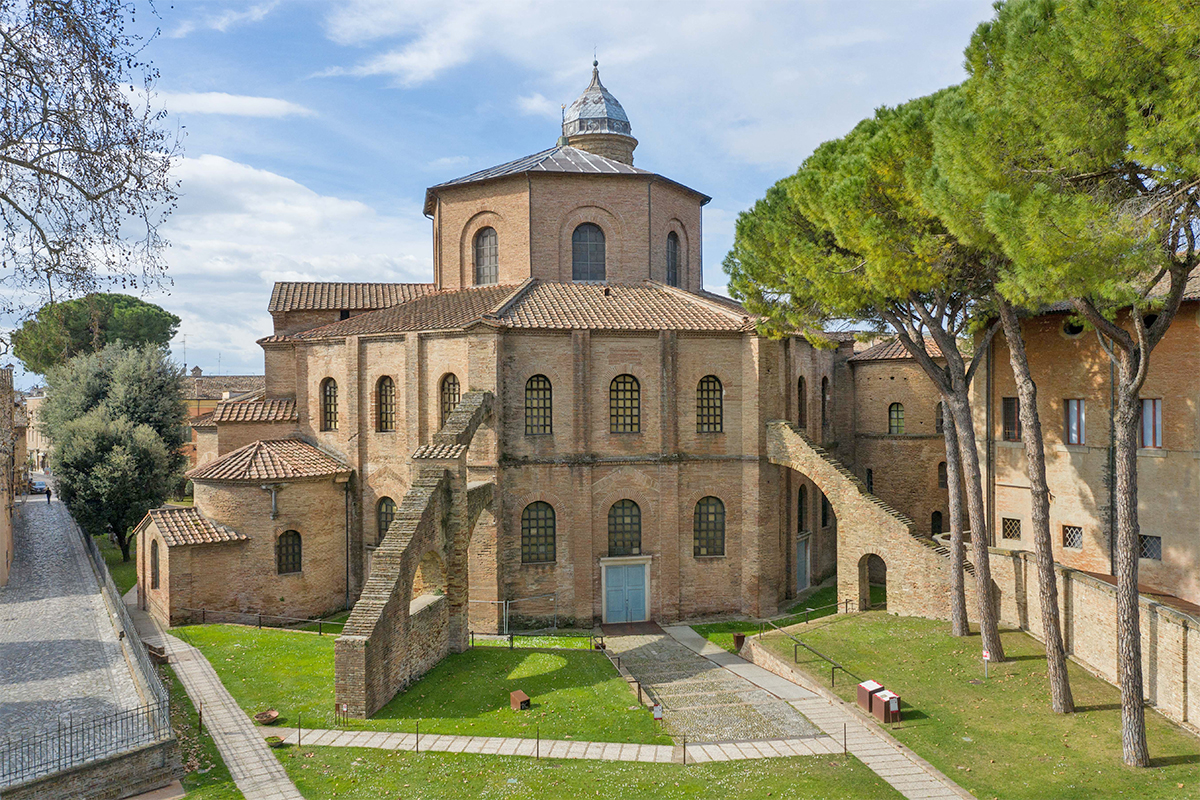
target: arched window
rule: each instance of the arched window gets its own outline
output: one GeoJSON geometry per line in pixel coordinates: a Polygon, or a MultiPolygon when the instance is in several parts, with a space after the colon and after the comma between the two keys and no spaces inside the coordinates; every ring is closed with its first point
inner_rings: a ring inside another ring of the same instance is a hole
{"type": "Polygon", "coordinates": [[[610,508],[608,516],[608,556],[640,555],[641,550],[641,516],[639,506],[631,500],[625,499],[617,502],[610,508]]]}
{"type": "Polygon", "coordinates": [[[610,433],[640,433],[640,384],[633,375],[623,374],[615,377],[610,384],[610,433]]]}
{"type": "Polygon", "coordinates": [[[697,390],[697,432],[723,432],[723,395],[722,384],[716,376],[708,375],[700,380],[697,390]]]}
{"type": "Polygon", "coordinates": [[[931,516],[931,535],[936,536],[943,532],[943,516],[941,511],[934,511],[931,516]]]}
{"type": "Polygon", "coordinates": [[[807,393],[806,380],[803,376],[798,379],[797,392],[798,403],[797,422],[798,426],[802,429],[807,429],[807,393]]]}
{"type": "Polygon", "coordinates": [[[938,479],[938,486],[941,488],[948,488],[948,484],[947,463],[943,461],[944,462],[939,462],[937,469],[938,479]]]}
{"type": "Polygon", "coordinates": [[[338,427],[338,389],[335,379],[327,378],[321,382],[321,431],[336,431],[338,427]]]}
{"type": "Polygon", "coordinates": [[[376,419],[377,431],[384,432],[390,432],[395,430],[395,416],[396,412],[395,399],[395,385],[393,379],[388,376],[383,376],[378,380],[376,390],[376,403],[377,415],[376,419]]]}
{"type": "Polygon", "coordinates": [[[521,518],[521,563],[547,563],[556,561],[556,517],[552,506],[547,503],[539,501],[530,504],[523,510],[521,518]]]}
{"type": "Polygon", "coordinates": [[[491,227],[485,227],[477,232],[474,238],[474,285],[483,285],[494,284],[498,282],[498,243],[496,231],[491,227]]]}
{"type": "Polygon", "coordinates": [[[798,533],[803,533],[808,530],[808,495],[807,486],[803,485],[799,487],[798,498],[797,527],[798,533]]]}
{"type": "Polygon", "coordinates": [[[935,433],[944,433],[944,410],[942,402],[939,401],[936,405],[935,410],[935,433]]]}
{"type": "Polygon", "coordinates": [[[296,530],[288,530],[278,537],[276,544],[277,570],[279,574],[297,573],[301,571],[301,536],[296,530]]]}
{"type": "Polygon", "coordinates": [[[525,435],[540,435],[552,433],[552,386],[550,381],[545,375],[537,374],[528,379],[525,389],[525,435]]]}
{"type": "Polygon", "coordinates": [[[440,427],[444,426],[448,418],[457,406],[460,400],[460,385],[457,376],[449,372],[442,380],[440,388],[440,427]]]}
{"type": "Polygon", "coordinates": [[[725,556],[725,507],[721,500],[712,496],[707,496],[700,499],[694,508],[694,556],[725,556]]]}
{"type": "Polygon", "coordinates": [[[159,544],[156,538],[151,543],[150,553],[151,589],[158,589],[160,584],[160,575],[159,544]]]}
{"type": "Polygon", "coordinates": [[[904,423],[904,412],[903,405],[899,403],[894,403],[889,406],[889,416],[888,423],[890,435],[903,435],[905,430],[904,423]]]}
{"type": "Polygon", "coordinates": [[[572,235],[572,278],[576,281],[604,281],[606,277],[605,256],[605,234],[599,226],[592,223],[584,223],[576,227],[572,235]]]}
{"type": "Polygon", "coordinates": [[[396,513],[397,507],[393,499],[385,496],[378,501],[377,508],[377,530],[378,534],[377,543],[382,543],[395,517],[396,513]]]}
{"type": "Polygon", "coordinates": [[[666,281],[669,286],[679,286],[679,268],[680,246],[678,234],[673,231],[667,235],[666,250],[666,281]]]}
{"type": "Polygon", "coordinates": [[[821,524],[823,528],[830,527],[831,507],[826,496],[822,493],[821,500],[821,524]]]}
{"type": "Polygon", "coordinates": [[[865,478],[866,488],[869,493],[874,493],[873,480],[873,470],[869,467],[866,471],[865,478]]]}
{"type": "Polygon", "coordinates": [[[828,421],[827,414],[827,409],[829,397],[829,382],[828,377],[823,377],[821,383],[821,396],[820,400],[821,408],[821,416],[822,436],[826,430],[828,421]]]}

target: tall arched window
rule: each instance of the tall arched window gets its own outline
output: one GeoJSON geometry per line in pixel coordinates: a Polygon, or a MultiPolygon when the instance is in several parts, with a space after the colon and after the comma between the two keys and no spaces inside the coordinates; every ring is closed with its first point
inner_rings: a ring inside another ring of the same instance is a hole
{"type": "Polygon", "coordinates": [[[615,377],[610,384],[610,433],[640,433],[640,384],[633,375],[623,374],[615,377]]]}
{"type": "Polygon", "coordinates": [[[667,235],[666,250],[666,281],[669,286],[679,286],[679,274],[680,244],[678,234],[673,231],[667,235]]]}
{"type": "Polygon", "coordinates": [[[382,543],[390,526],[394,520],[396,513],[397,507],[393,499],[385,496],[378,501],[377,508],[377,543],[382,543]]]}
{"type": "Polygon", "coordinates": [[[276,544],[277,570],[279,574],[297,573],[301,571],[302,560],[301,555],[301,536],[296,530],[288,530],[278,537],[276,544]]]}
{"type": "Polygon", "coordinates": [[[699,500],[694,509],[694,557],[707,556],[725,556],[725,507],[721,500],[712,496],[707,496],[699,500]]]}
{"type": "Polygon", "coordinates": [[[448,418],[457,406],[460,400],[460,385],[457,376],[453,373],[448,373],[442,380],[440,388],[440,427],[444,426],[448,418]]]}
{"type": "Polygon", "coordinates": [[[525,389],[525,435],[540,435],[552,433],[552,386],[550,381],[546,376],[539,374],[528,379],[525,389]]]}
{"type": "Polygon", "coordinates": [[[931,535],[936,536],[943,532],[943,516],[941,511],[934,511],[931,516],[931,535]]]}
{"type": "Polygon", "coordinates": [[[608,556],[640,555],[641,550],[641,520],[640,507],[632,500],[624,499],[613,504],[608,515],[608,556]]]}
{"type": "Polygon", "coordinates": [[[475,285],[483,285],[494,284],[498,282],[498,243],[496,231],[491,227],[486,227],[477,232],[474,238],[474,279],[475,285]]]}
{"type": "Polygon", "coordinates": [[[827,416],[829,396],[829,381],[828,377],[823,377],[821,383],[821,398],[820,396],[822,436],[827,428],[828,420],[827,416]]]}
{"type": "Polygon", "coordinates": [[[160,575],[159,544],[156,538],[151,543],[150,553],[151,589],[158,589],[160,584],[160,575]]]}
{"type": "Polygon", "coordinates": [[[556,519],[554,510],[548,503],[537,501],[526,506],[522,513],[521,522],[521,563],[548,563],[556,561],[556,519]]]}
{"type": "Polygon", "coordinates": [[[905,433],[904,418],[904,412],[903,405],[899,403],[892,403],[889,407],[889,415],[888,422],[889,434],[894,435],[901,435],[905,433]]]}
{"type": "Polygon", "coordinates": [[[938,484],[940,488],[948,488],[948,482],[947,463],[943,461],[944,462],[939,462],[937,469],[938,477],[938,484]]]}
{"type": "Polygon", "coordinates": [[[808,530],[808,495],[807,486],[801,485],[799,489],[798,496],[797,529],[798,533],[803,533],[808,530]]]}
{"type": "Polygon", "coordinates": [[[697,388],[697,432],[723,432],[723,391],[721,382],[716,376],[708,375],[701,379],[697,388]]]}
{"type": "Polygon", "coordinates": [[[394,431],[396,423],[395,386],[393,379],[388,376],[383,376],[378,380],[376,388],[376,406],[377,412],[376,419],[377,431],[384,432],[394,431]]]}
{"type": "Polygon", "coordinates": [[[822,493],[821,500],[821,524],[822,528],[829,527],[831,516],[831,506],[826,496],[822,493]]]}
{"type": "Polygon", "coordinates": [[[807,394],[806,379],[803,377],[799,377],[797,387],[797,397],[798,401],[797,422],[798,426],[802,429],[807,429],[807,394]]]}
{"type": "Polygon", "coordinates": [[[599,226],[592,223],[583,223],[575,228],[572,235],[572,278],[576,281],[604,281],[606,277],[605,254],[605,234],[599,226]]]}
{"type": "Polygon", "coordinates": [[[935,410],[935,433],[944,433],[944,410],[943,403],[939,401],[936,405],[935,410]]]}
{"type": "Polygon", "coordinates": [[[335,379],[327,378],[321,382],[321,431],[336,431],[338,427],[338,389],[335,379]]]}

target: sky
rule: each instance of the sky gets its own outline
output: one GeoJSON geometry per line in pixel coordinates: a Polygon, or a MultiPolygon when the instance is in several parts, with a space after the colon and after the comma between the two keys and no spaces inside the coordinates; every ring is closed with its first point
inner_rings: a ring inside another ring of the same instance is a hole
{"type": "MultiPolygon", "coordinates": [[[[587,87],[595,54],[604,84],[624,106],[638,141],[635,163],[714,197],[703,213],[705,288],[725,292],[721,263],[732,242],[736,218],[824,141],[842,135],[881,105],[894,105],[964,80],[962,53],[975,27],[992,16],[991,0],[641,0],[637,2],[542,2],[538,0],[245,0],[160,2],[136,23],[154,36],[143,53],[160,72],[154,102],[169,111],[166,124],[181,136],[183,155],[173,169],[182,189],[178,208],[163,227],[171,287],[142,295],[183,319],[172,347],[176,360],[211,374],[262,374],[263,356],[255,340],[272,331],[267,305],[274,281],[432,281],[431,224],[421,213],[427,186],[552,147],[560,133],[560,112],[587,87]]],[[[18,384],[27,388],[38,376],[18,376],[18,384]]]]}

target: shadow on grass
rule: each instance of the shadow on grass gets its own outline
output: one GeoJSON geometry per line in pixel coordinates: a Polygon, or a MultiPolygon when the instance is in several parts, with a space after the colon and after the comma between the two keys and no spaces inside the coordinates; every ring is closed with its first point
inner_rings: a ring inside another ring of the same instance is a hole
{"type": "Polygon", "coordinates": [[[1185,755],[1165,756],[1150,759],[1150,767],[1163,767],[1176,765],[1200,763],[1200,754],[1183,754],[1185,755]]]}
{"type": "Polygon", "coordinates": [[[1116,703],[1089,705],[1076,705],[1074,711],[1076,713],[1100,712],[1105,711],[1115,711],[1121,709],[1121,703],[1116,703]]]}

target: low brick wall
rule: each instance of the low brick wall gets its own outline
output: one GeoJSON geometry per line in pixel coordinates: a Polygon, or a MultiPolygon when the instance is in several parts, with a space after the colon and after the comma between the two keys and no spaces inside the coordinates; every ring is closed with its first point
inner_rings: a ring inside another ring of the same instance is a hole
{"type": "Polygon", "coordinates": [[[48,798],[79,798],[87,800],[118,800],[163,787],[185,775],[176,739],[172,739],[68,770],[3,790],[3,800],[44,800],[48,798]]]}

